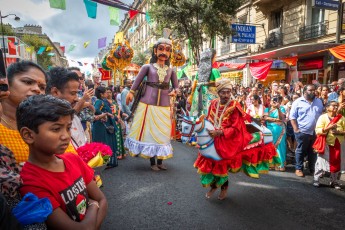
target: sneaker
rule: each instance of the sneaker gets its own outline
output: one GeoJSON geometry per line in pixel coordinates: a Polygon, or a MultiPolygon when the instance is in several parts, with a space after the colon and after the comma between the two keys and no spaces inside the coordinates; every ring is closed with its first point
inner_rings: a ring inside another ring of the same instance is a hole
{"type": "Polygon", "coordinates": [[[302,171],[303,170],[296,170],[295,172],[296,176],[300,177],[304,177],[304,175],[302,171]]]}
{"type": "Polygon", "coordinates": [[[314,181],[313,184],[314,187],[320,187],[320,185],[319,181],[314,181]]]}
{"type": "Polygon", "coordinates": [[[331,187],[337,190],[340,190],[341,189],[340,185],[336,182],[334,182],[332,183],[331,181],[330,185],[331,187]]]}

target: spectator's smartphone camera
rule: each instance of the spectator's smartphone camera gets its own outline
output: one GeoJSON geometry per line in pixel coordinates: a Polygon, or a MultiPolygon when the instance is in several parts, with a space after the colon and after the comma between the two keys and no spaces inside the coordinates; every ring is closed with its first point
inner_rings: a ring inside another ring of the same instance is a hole
{"type": "Polygon", "coordinates": [[[258,85],[259,90],[260,89],[262,89],[262,84],[260,82],[258,85]]]}
{"type": "Polygon", "coordinates": [[[272,100],[273,102],[278,103],[278,97],[274,97],[272,100]]]}
{"type": "MultiPolygon", "coordinates": [[[[1,49],[0,50],[0,79],[6,79],[6,70],[4,61],[3,57],[3,53],[1,49]]],[[[6,84],[0,83],[0,91],[8,91],[8,85],[6,84]]]]}

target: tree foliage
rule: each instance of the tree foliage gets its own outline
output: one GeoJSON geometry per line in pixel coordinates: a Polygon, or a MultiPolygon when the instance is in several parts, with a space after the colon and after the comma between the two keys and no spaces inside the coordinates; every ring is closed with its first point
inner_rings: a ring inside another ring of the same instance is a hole
{"type": "Polygon", "coordinates": [[[134,50],[134,54],[133,58],[131,62],[140,66],[144,65],[147,62],[148,58],[147,54],[144,52],[139,51],[141,50],[134,50]]]}
{"type": "MultiPolygon", "coordinates": [[[[49,47],[49,43],[47,40],[36,35],[31,35],[27,34],[22,37],[22,41],[28,45],[31,46],[33,46],[35,51],[33,52],[37,52],[41,46],[49,47]]],[[[37,63],[45,69],[48,70],[48,67],[52,65],[51,57],[49,55],[48,57],[48,52],[44,52],[41,54],[37,54],[37,63]]]]}
{"type": "MultiPolygon", "coordinates": [[[[11,25],[9,24],[3,24],[3,31],[2,31],[3,35],[7,36],[11,36],[15,35],[11,25]]],[[[1,30],[2,30],[2,28],[0,28],[1,30]]]]}
{"type": "Polygon", "coordinates": [[[161,31],[163,27],[172,29],[180,39],[189,39],[189,42],[196,60],[199,60],[199,52],[204,41],[210,41],[217,36],[224,38],[232,34],[230,23],[235,14],[237,9],[241,6],[243,0],[156,0],[149,12],[152,18],[157,24],[157,29],[161,31]]]}

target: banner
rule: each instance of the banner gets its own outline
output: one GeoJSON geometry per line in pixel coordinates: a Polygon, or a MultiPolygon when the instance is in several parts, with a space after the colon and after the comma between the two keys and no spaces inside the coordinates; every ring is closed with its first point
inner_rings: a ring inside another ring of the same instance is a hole
{"type": "Polygon", "coordinates": [[[250,63],[249,65],[249,69],[251,74],[255,79],[260,80],[265,80],[270,69],[273,63],[273,61],[267,61],[269,62],[264,62],[250,63]]]}

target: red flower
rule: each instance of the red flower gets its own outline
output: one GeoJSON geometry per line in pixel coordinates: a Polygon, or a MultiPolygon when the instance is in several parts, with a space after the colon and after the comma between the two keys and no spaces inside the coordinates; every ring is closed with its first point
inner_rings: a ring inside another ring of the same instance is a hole
{"type": "Polygon", "coordinates": [[[78,154],[83,160],[83,161],[87,163],[89,160],[96,156],[99,151],[103,157],[105,156],[109,156],[109,157],[113,155],[111,148],[107,145],[106,145],[102,143],[94,142],[92,143],[85,144],[85,145],[80,147],[76,150],[78,154]]]}

